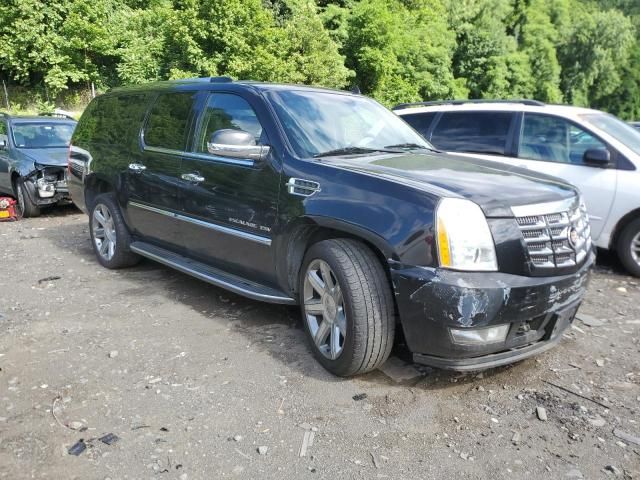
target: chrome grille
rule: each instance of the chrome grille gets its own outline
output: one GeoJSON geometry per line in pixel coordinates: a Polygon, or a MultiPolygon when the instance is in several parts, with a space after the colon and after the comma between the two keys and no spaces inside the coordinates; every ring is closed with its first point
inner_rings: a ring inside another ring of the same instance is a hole
{"type": "Polygon", "coordinates": [[[592,244],[588,216],[584,204],[579,205],[576,199],[567,201],[555,202],[551,204],[532,205],[521,207],[512,207],[518,225],[521,231],[531,262],[536,269],[549,269],[569,267],[579,265],[587,256],[592,244]]]}

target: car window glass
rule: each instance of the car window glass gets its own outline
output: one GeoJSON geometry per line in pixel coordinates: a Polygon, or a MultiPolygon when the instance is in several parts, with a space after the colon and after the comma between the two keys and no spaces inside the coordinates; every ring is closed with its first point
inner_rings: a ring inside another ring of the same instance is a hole
{"type": "Polygon", "coordinates": [[[15,123],[12,129],[13,137],[16,147],[21,148],[63,148],[68,146],[76,124],[66,123],[58,123],[44,122],[40,123],[32,122],[27,123],[15,123]]]}
{"type": "Polygon", "coordinates": [[[185,149],[187,135],[189,126],[190,114],[195,96],[194,92],[178,92],[174,93],[159,94],[150,112],[144,132],[144,141],[147,146],[159,147],[167,149],[181,151],[185,149]]]}
{"type": "Polygon", "coordinates": [[[74,133],[76,143],[90,141],[95,143],[111,145],[124,143],[131,144],[137,143],[142,121],[148,104],[148,94],[118,94],[98,97],[91,102],[85,111],[74,133]]]}
{"type": "Polygon", "coordinates": [[[334,92],[294,90],[273,90],[266,93],[284,128],[285,133],[296,155],[302,158],[309,158],[325,152],[349,148],[382,149],[401,144],[415,144],[428,149],[431,145],[405,123],[402,119],[373,100],[362,96],[334,92]]]}
{"type": "Polygon", "coordinates": [[[250,133],[255,138],[256,146],[265,143],[263,136],[263,129],[253,109],[246,100],[235,94],[217,93],[210,96],[205,109],[202,115],[200,134],[196,147],[196,151],[207,153],[207,143],[215,131],[226,129],[241,130],[250,133]]]}
{"type": "Polygon", "coordinates": [[[435,127],[432,136],[431,141],[437,148],[448,151],[455,151],[504,155],[512,116],[511,112],[478,112],[463,111],[459,112],[445,112],[435,127]]]}
{"type": "Polygon", "coordinates": [[[404,120],[419,133],[424,137],[428,139],[428,132],[431,124],[438,112],[424,112],[422,113],[418,113],[403,115],[400,117],[404,120]]]}
{"type": "Polygon", "coordinates": [[[7,134],[7,129],[6,124],[5,122],[0,120],[0,140],[8,141],[7,134]]]}
{"type": "Polygon", "coordinates": [[[606,145],[588,132],[566,120],[562,118],[548,115],[530,114],[525,113],[520,139],[519,150],[519,157],[527,159],[549,161],[572,164],[583,164],[583,157],[586,150],[591,149],[607,149],[606,145]]]}

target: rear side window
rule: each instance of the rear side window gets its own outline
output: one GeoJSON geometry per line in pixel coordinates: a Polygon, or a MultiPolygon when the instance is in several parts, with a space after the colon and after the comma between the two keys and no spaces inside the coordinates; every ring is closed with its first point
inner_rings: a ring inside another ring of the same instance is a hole
{"type": "Polygon", "coordinates": [[[8,139],[7,133],[7,129],[5,121],[1,120],[0,121],[0,141],[4,140],[6,142],[8,139]]]}
{"type": "Polygon", "coordinates": [[[170,93],[160,94],[157,98],[149,114],[144,133],[144,141],[147,146],[158,147],[173,150],[183,151],[185,148],[190,123],[192,106],[194,102],[195,96],[195,92],[178,92],[176,93],[170,93]]]}
{"type": "Polygon", "coordinates": [[[429,141],[428,135],[429,129],[434,119],[438,112],[425,112],[423,113],[418,113],[403,115],[400,117],[404,120],[414,129],[429,141]]]}
{"type": "Polygon", "coordinates": [[[505,155],[508,134],[513,114],[509,112],[468,112],[445,112],[435,127],[431,140],[434,146],[442,150],[451,151],[505,155]]]}
{"type": "Polygon", "coordinates": [[[110,95],[98,97],[91,102],[83,114],[75,130],[73,138],[74,144],[79,145],[87,143],[93,143],[111,145],[120,145],[136,143],[148,102],[148,94],[124,94],[122,95],[110,95]]]}

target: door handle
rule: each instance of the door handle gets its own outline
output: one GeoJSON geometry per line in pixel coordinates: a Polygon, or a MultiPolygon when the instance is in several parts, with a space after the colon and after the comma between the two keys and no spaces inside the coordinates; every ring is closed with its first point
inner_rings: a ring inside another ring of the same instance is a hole
{"type": "Polygon", "coordinates": [[[206,181],[204,180],[206,179],[198,174],[192,173],[188,173],[186,174],[182,174],[181,177],[184,180],[195,183],[200,183],[206,181]]]}
{"type": "Polygon", "coordinates": [[[129,167],[129,170],[135,173],[139,173],[144,171],[147,167],[141,164],[135,163],[130,163],[128,169],[129,167]]]}

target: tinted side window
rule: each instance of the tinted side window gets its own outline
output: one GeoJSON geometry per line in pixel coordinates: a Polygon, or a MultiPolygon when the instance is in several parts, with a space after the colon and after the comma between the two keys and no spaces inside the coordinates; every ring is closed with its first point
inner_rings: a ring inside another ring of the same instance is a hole
{"type": "Polygon", "coordinates": [[[203,114],[201,126],[201,133],[197,143],[196,150],[199,152],[207,152],[207,142],[216,130],[227,129],[242,130],[253,135],[257,145],[264,143],[263,138],[263,129],[253,109],[246,100],[235,94],[217,93],[210,96],[203,114]]]}
{"type": "Polygon", "coordinates": [[[560,163],[583,164],[583,157],[586,149],[607,149],[606,145],[588,132],[566,120],[562,118],[547,115],[533,114],[525,114],[520,138],[519,151],[519,157],[527,159],[550,161],[560,163]]]}
{"type": "Polygon", "coordinates": [[[428,140],[428,132],[431,124],[438,112],[425,112],[421,113],[407,114],[400,117],[407,122],[407,123],[424,137],[428,140]]]}
{"type": "Polygon", "coordinates": [[[433,131],[431,142],[438,148],[443,150],[505,155],[507,138],[513,114],[509,112],[468,112],[445,112],[433,131]]]}
{"type": "Polygon", "coordinates": [[[148,95],[142,94],[126,94],[122,95],[109,95],[96,98],[89,104],[76,128],[74,135],[74,142],[79,145],[89,142],[112,145],[130,144],[137,140],[141,125],[148,102],[148,95]]]}
{"type": "Polygon", "coordinates": [[[150,112],[146,125],[144,133],[144,140],[146,145],[181,151],[185,149],[190,120],[190,114],[195,96],[194,92],[179,92],[162,94],[158,96],[150,112]]]}

